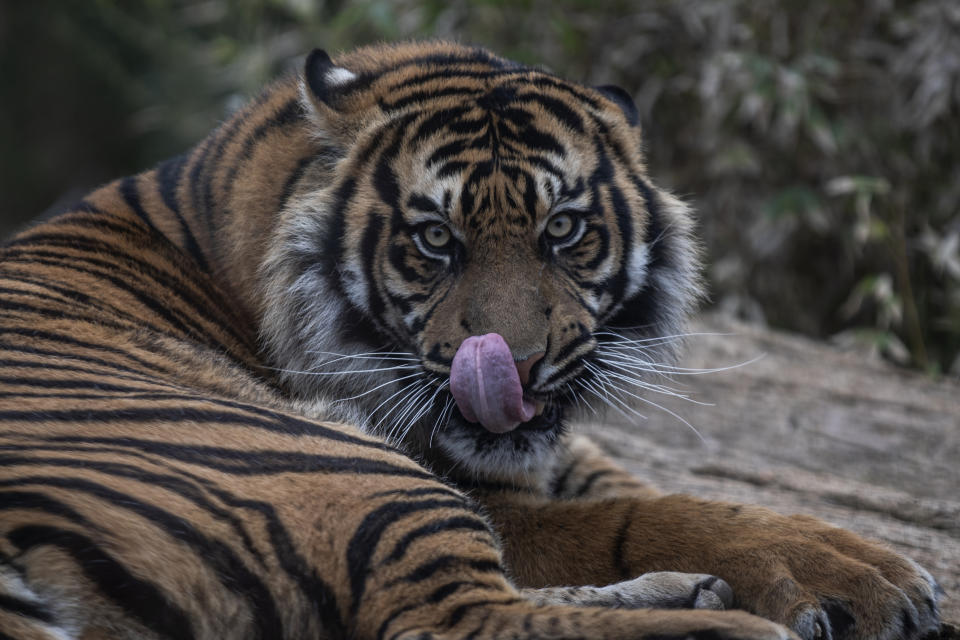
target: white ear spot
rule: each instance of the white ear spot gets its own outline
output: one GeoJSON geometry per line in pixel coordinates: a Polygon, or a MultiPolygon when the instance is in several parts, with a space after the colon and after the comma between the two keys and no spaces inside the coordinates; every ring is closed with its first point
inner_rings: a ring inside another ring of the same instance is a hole
{"type": "Polygon", "coordinates": [[[325,73],[326,83],[330,86],[342,86],[356,79],[357,78],[356,74],[345,68],[339,67],[334,67],[325,73]]]}

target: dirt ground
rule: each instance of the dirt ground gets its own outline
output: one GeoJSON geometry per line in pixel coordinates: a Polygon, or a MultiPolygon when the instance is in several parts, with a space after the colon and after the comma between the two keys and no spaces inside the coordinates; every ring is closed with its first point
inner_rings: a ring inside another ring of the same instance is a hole
{"type": "MultiPolygon", "coordinates": [[[[645,420],[609,412],[604,419],[580,427],[632,471],[663,490],[765,505],[781,512],[811,514],[886,543],[923,564],[948,592],[941,606],[945,622],[960,623],[960,380],[935,380],[799,337],[742,324],[718,315],[703,315],[690,330],[709,334],[689,338],[682,367],[719,368],[760,359],[725,372],[675,377],[675,386],[703,405],[668,397],[646,396],[686,419],[699,433],[664,411],[649,406],[645,420]]],[[[960,636],[946,625],[941,638],[960,636]]]]}

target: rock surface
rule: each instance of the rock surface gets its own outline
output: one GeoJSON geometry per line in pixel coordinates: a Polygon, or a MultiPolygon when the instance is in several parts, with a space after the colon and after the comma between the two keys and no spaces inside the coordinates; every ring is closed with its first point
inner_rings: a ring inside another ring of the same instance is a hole
{"type": "MultiPolygon", "coordinates": [[[[956,625],[960,619],[960,380],[935,380],[799,337],[739,323],[719,315],[704,315],[690,330],[707,334],[688,338],[681,367],[720,368],[760,359],[724,372],[674,377],[672,385],[703,405],[671,397],[647,394],[647,398],[684,418],[691,426],[653,406],[641,411],[647,419],[630,418],[610,410],[600,419],[579,426],[627,468],[664,491],[690,493],[703,497],[761,504],[784,513],[807,513],[886,543],[923,564],[940,582],[947,593],[942,605],[943,619],[956,625]]],[[[940,638],[960,638],[955,627],[944,625],[940,638]]]]}

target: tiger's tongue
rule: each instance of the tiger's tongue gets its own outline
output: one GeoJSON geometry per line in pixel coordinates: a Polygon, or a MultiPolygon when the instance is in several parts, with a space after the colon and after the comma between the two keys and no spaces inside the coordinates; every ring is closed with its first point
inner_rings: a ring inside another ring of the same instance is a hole
{"type": "Polygon", "coordinates": [[[506,341],[499,334],[491,333],[481,336],[472,336],[463,341],[452,362],[450,377],[451,392],[462,415],[470,422],[478,422],[488,430],[495,433],[507,433],[535,416],[535,404],[523,396],[523,391],[516,365],[506,341]]]}

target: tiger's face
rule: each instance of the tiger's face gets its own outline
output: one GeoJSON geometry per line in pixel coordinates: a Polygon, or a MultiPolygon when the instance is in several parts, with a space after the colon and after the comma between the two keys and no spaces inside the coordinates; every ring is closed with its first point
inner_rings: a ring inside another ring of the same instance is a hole
{"type": "Polygon", "coordinates": [[[643,163],[635,109],[626,93],[614,88],[589,89],[463,46],[431,44],[362,52],[334,63],[321,52],[308,59],[304,94],[320,133],[332,149],[318,173],[318,188],[290,202],[264,270],[267,294],[263,322],[265,339],[276,365],[291,372],[285,382],[296,396],[332,398],[334,415],[348,416],[427,458],[442,458],[487,477],[508,475],[538,464],[549,453],[573,411],[597,405],[612,394],[627,408],[641,383],[640,369],[656,369],[698,293],[696,248],[689,235],[690,219],[683,205],[649,183],[643,163]]]}

